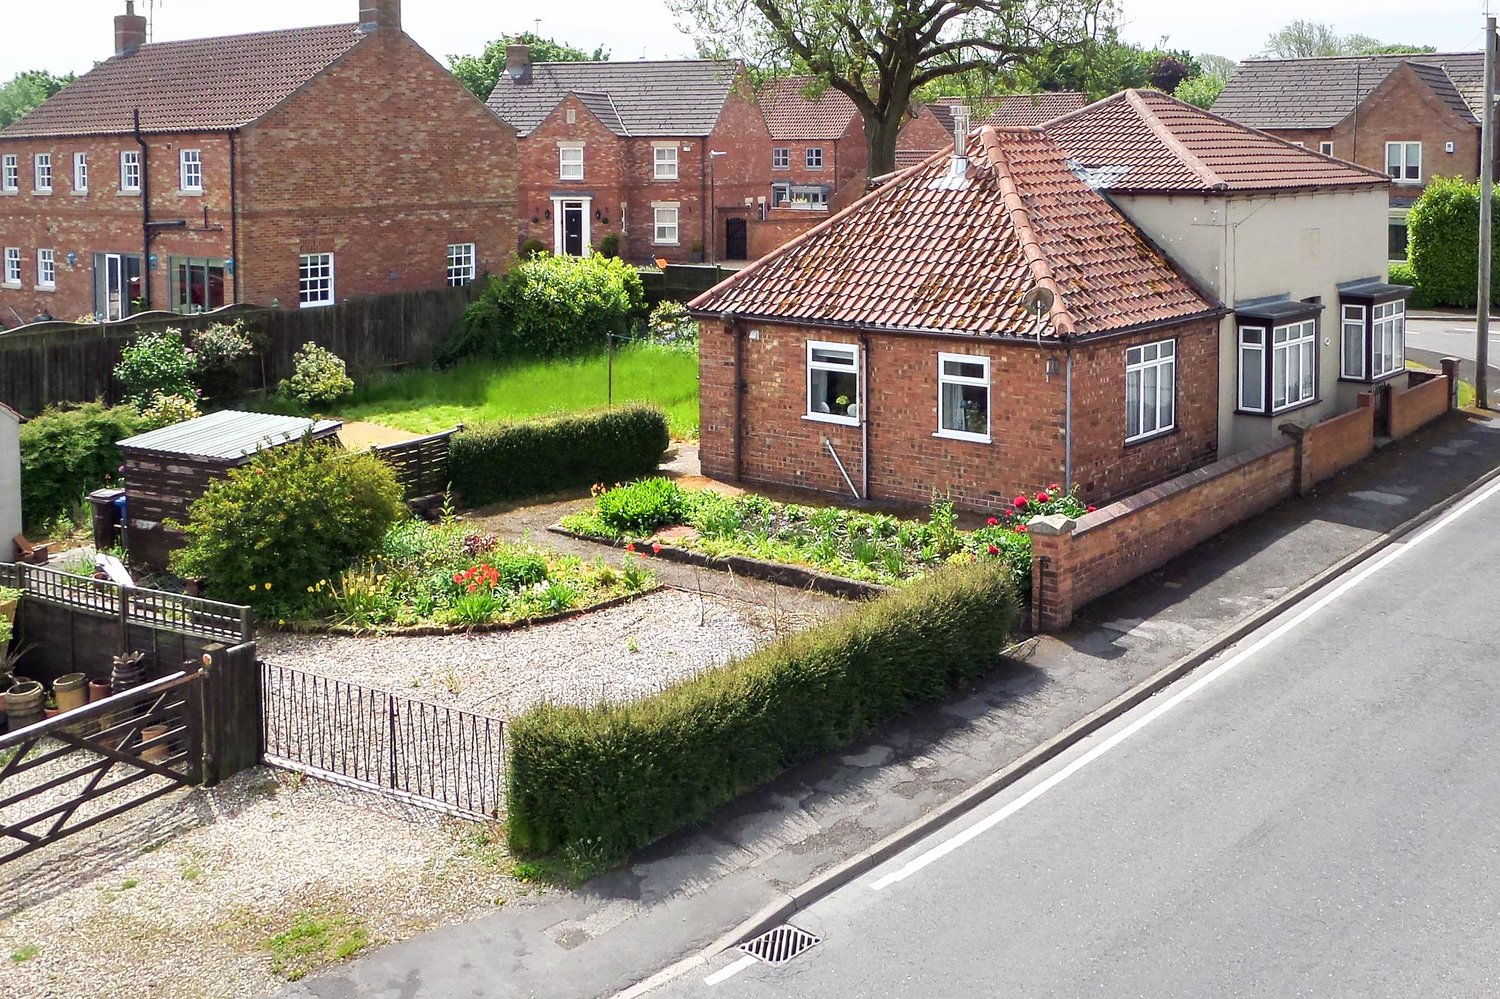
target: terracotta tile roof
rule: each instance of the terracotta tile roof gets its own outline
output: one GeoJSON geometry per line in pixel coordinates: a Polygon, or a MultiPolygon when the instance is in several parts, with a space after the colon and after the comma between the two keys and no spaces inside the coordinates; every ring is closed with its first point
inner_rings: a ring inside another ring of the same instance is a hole
{"type": "Polygon", "coordinates": [[[1336,125],[1403,64],[1411,64],[1441,99],[1471,122],[1477,123],[1483,108],[1483,52],[1263,60],[1243,61],[1214,105],[1215,112],[1257,128],[1324,128],[1336,125]]]}
{"type": "Polygon", "coordinates": [[[758,93],[758,101],[773,139],[788,140],[833,140],[842,136],[859,115],[851,97],[830,87],[823,88],[816,98],[807,97],[806,91],[810,82],[807,76],[768,80],[758,93]]]}
{"type": "Polygon", "coordinates": [[[1112,192],[1266,191],[1337,187],[1389,186],[1387,175],[1327,156],[1203,110],[1156,91],[1127,90],[1041,126],[1079,166],[1093,186],[1112,192]]]}
{"type": "Polygon", "coordinates": [[[652,136],[705,136],[712,132],[739,73],[740,63],[728,60],[643,61],[532,63],[530,82],[519,83],[503,72],[487,101],[491,109],[524,137],[543,122],[569,93],[576,93],[598,115],[597,101],[605,97],[613,108],[613,123],[606,114],[600,117],[617,135],[652,136]]]}
{"type": "Polygon", "coordinates": [[[1000,129],[985,125],[971,134],[968,144],[969,166],[963,177],[952,178],[950,153],[936,155],[702,295],[689,306],[697,312],[812,325],[848,325],[868,329],[957,332],[983,336],[1035,337],[1035,321],[1022,307],[1022,297],[1036,285],[1050,288],[1056,297],[1042,336],[1102,334],[1217,312],[1218,306],[1204,298],[1115,208],[1073,174],[1061,149],[1037,129],[1000,129]]]}
{"type": "Polygon", "coordinates": [[[353,47],[364,37],[354,23],[142,45],[134,54],[108,58],[2,132],[3,137],[16,137],[123,134],[132,131],[132,112],[139,107],[143,132],[227,130],[252,122],[276,106],[290,94],[353,47]]]}

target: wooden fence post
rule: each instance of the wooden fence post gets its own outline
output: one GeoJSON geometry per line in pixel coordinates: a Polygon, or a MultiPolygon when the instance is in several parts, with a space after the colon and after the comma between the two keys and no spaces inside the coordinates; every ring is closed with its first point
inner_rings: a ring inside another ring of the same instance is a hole
{"type": "Polygon", "coordinates": [[[204,784],[213,785],[260,764],[263,756],[263,685],[255,642],[235,646],[213,645],[205,647],[204,710],[204,784]]]}

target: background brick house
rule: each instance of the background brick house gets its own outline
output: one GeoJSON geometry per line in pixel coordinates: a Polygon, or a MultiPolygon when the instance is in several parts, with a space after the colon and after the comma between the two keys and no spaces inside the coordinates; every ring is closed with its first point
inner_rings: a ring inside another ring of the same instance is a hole
{"type": "Polygon", "coordinates": [[[1218,321],[1223,309],[1200,293],[1123,216],[1072,172],[1061,149],[1037,130],[984,127],[968,137],[966,158],[942,152],[702,295],[689,306],[703,325],[701,356],[701,460],[706,474],[919,504],[946,490],[961,507],[984,510],[1008,503],[1017,492],[1070,481],[1092,502],[1119,496],[1214,459],[1217,451],[1218,321]],[[1039,319],[1026,300],[1036,288],[1053,299],[1039,319]]]}
{"type": "Polygon", "coordinates": [[[520,235],[558,254],[585,255],[613,233],[620,239],[619,255],[637,262],[659,258],[676,263],[707,259],[745,259],[748,223],[763,209],[770,185],[769,133],[742,66],[734,61],[700,60],[550,63],[531,63],[528,46],[512,45],[507,52],[507,68],[488,100],[493,113],[518,130],[521,171],[519,194],[520,235]]]}
{"type": "Polygon", "coordinates": [[[1478,178],[1480,158],[1480,119],[1483,108],[1483,52],[1380,56],[1243,61],[1214,106],[1215,113],[1333,156],[1387,173],[1393,179],[1389,194],[1387,253],[1389,260],[1407,259],[1406,214],[1432,176],[1478,178]]]}
{"type": "Polygon", "coordinates": [[[65,320],[89,313],[115,320],[143,307],[193,312],[235,302],[321,305],[352,296],[444,286],[505,268],[515,252],[516,136],[401,30],[399,0],[361,0],[359,23],[175,42],[145,44],[146,23],[130,5],[115,21],[116,53],[0,134],[0,325],[16,325],[44,312],[65,320]]]}

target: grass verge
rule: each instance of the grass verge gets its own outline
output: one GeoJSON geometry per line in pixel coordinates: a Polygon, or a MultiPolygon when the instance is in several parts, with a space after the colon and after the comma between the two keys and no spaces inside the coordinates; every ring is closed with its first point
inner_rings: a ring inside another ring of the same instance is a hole
{"type": "Polygon", "coordinates": [[[289,981],[297,981],[319,967],[348,959],[370,946],[371,938],[363,926],[347,914],[322,915],[310,913],[298,913],[286,930],[269,938],[265,945],[271,956],[271,972],[289,981]]]}

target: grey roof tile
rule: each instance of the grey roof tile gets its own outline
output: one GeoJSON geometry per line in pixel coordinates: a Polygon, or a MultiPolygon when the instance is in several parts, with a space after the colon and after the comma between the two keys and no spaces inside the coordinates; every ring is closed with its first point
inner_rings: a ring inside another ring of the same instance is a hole
{"type": "Polygon", "coordinates": [[[1483,52],[1265,60],[1246,60],[1241,65],[1214,105],[1214,112],[1260,129],[1325,128],[1335,126],[1403,63],[1411,63],[1418,74],[1450,107],[1475,124],[1483,104],[1483,52]]]}
{"type": "Polygon", "coordinates": [[[538,126],[570,92],[590,96],[585,102],[595,114],[597,97],[607,96],[613,107],[613,120],[600,117],[616,134],[642,136],[706,136],[713,130],[739,72],[739,63],[727,60],[675,60],[667,61],[533,63],[530,82],[519,83],[503,73],[487,102],[493,111],[525,136],[538,126]]]}

